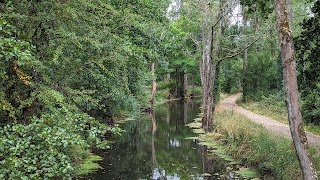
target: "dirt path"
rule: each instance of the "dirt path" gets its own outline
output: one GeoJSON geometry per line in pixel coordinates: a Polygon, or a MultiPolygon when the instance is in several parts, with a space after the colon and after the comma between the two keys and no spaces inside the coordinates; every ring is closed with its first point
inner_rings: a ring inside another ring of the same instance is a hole
{"type": "MultiPolygon", "coordinates": [[[[284,136],[291,139],[291,136],[289,126],[285,124],[276,121],[270,118],[260,115],[254,113],[239,106],[235,103],[236,101],[241,95],[239,92],[238,94],[232,95],[222,101],[217,105],[221,108],[232,110],[237,113],[242,115],[248,118],[252,121],[263,126],[264,127],[268,130],[273,132],[284,136]]],[[[320,136],[312,135],[311,133],[307,133],[307,138],[310,145],[320,147],[320,136]]]]}

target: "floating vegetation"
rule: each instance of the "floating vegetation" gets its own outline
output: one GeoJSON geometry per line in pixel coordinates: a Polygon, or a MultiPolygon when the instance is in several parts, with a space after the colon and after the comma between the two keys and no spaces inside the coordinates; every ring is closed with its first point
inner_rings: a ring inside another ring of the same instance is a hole
{"type": "Polygon", "coordinates": [[[192,129],[193,133],[198,134],[204,134],[206,132],[202,129],[193,129],[193,131],[192,129]]]}
{"type": "Polygon", "coordinates": [[[207,173],[203,173],[202,176],[204,177],[208,177],[213,176],[211,174],[207,173]]]}
{"type": "Polygon", "coordinates": [[[251,179],[260,177],[258,176],[260,175],[256,172],[247,168],[240,168],[240,170],[238,171],[234,171],[242,177],[246,179],[251,179]]]}
{"type": "Polygon", "coordinates": [[[198,117],[193,120],[196,122],[202,122],[202,117],[198,117]]]}
{"type": "Polygon", "coordinates": [[[226,171],[224,175],[216,173],[212,175],[208,173],[205,173],[201,175],[204,177],[208,177],[212,176],[215,178],[221,178],[230,177],[228,176],[236,177],[241,176],[241,178],[248,179],[258,178],[260,176],[257,172],[244,167],[240,167],[240,162],[232,157],[226,150],[226,147],[221,143],[225,141],[225,140],[223,135],[219,133],[215,132],[207,133],[202,129],[202,125],[201,121],[202,119],[202,115],[197,115],[199,116],[193,120],[195,121],[186,125],[187,126],[192,129],[192,130],[195,134],[199,134],[198,137],[189,137],[185,139],[189,139],[196,140],[198,141],[198,145],[205,146],[207,147],[208,151],[208,158],[211,159],[219,159],[225,161],[227,167],[226,171]]]}
{"type": "Polygon", "coordinates": [[[79,169],[76,170],[76,174],[79,175],[85,175],[90,173],[94,170],[96,170],[102,167],[96,162],[104,160],[99,156],[91,154],[82,162],[82,163],[79,168],[79,169]]]}
{"type": "Polygon", "coordinates": [[[191,128],[201,128],[202,127],[202,123],[200,122],[192,122],[194,123],[190,123],[185,126],[187,126],[191,128]]]}
{"type": "Polygon", "coordinates": [[[188,137],[184,139],[191,140],[198,140],[200,138],[198,137],[188,137]]]}

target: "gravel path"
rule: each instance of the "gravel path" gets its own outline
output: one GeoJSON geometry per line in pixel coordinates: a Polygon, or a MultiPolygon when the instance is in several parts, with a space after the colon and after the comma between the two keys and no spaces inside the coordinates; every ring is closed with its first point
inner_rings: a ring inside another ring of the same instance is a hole
{"type": "MultiPolygon", "coordinates": [[[[254,113],[239,106],[235,103],[236,101],[241,95],[239,92],[238,94],[232,95],[221,101],[218,106],[221,108],[226,109],[232,110],[237,113],[242,115],[248,118],[252,121],[263,126],[264,127],[268,130],[275,133],[279,134],[291,139],[290,128],[289,130],[289,125],[284,124],[276,121],[270,118],[260,115],[254,113]]],[[[307,138],[310,145],[320,147],[320,136],[312,135],[311,133],[307,133],[307,138]]]]}

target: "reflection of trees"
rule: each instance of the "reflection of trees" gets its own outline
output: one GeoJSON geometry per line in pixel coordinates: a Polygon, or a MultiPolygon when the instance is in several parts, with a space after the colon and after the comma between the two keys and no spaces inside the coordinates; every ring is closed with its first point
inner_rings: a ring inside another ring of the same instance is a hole
{"type": "Polygon", "coordinates": [[[182,179],[192,179],[192,174],[196,177],[200,177],[202,173],[202,163],[200,154],[197,151],[198,145],[194,142],[184,138],[194,136],[190,129],[184,125],[187,123],[192,122],[199,110],[196,104],[193,109],[191,102],[185,102],[181,101],[180,104],[176,102],[172,102],[167,106],[157,106],[154,110],[155,114],[151,114],[151,121],[149,116],[143,116],[134,121],[131,121],[121,126],[126,131],[118,141],[111,147],[113,149],[101,154],[105,157],[103,163],[104,171],[97,172],[96,176],[92,176],[92,179],[143,179],[151,179],[150,178],[159,179],[162,175],[163,179],[176,176],[182,179]],[[159,176],[152,176],[155,174],[159,176]]]}
{"type": "MultiPolygon", "coordinates": [[[[158,130],[155,136],[155,143],[157,150],[157,158],[158,168],[165,172],[166,178],[170,177],[177,176],[181,179],[192,179],[192,174],[198,177],[202,174],[201,165],[201,158],[195,149],[199,146],[191,140],[185,140],[186,137],[195,136],[189,128],[184,125],[187,123],[192,122],[198,112],[194,111],[194,109],[190,108],[190,102],[184,101],[177,102],[171,103],[169,109],[168,106],[164,110],[162,107],[158,107],[155,109],[157,122],[157,128],[158,130]],[[169,113],[170,119],[167,123],[168,118],[167,118],[169,113]],[[183,109],[187,107],[187,110],[183,109]]],[[[195,110],[199,111],[198,109],[195,110]]]]}
{"type": "Polygon", "coordinates": [[[205,146],[201,146],[200,148],[199,146],[198,152],[201,154],[203,171],[204,174],[210,174],[213,176],[208,176],[204,178],[208,180],[217,179],[239,179],[239,177],[235,177],[235,175],[233,171],[227,170],[228,163],[228,162],[221,159],[208,152],[208,148],[205,146]],[[217,175],[214,174],[219,174],[217,175]]]}
{"type": "Polygon", "coordinates": [[[157,178],[163,179],[164,176],[163,175],[161,171],[158,167],[158,165],[156,155],[156,151],[155,146],[154,137],[157,127],[155,115],[153,111],[151,111],[150,114],[152,121],[152,134],[151,138],[152,150],[152,157],[153,173],[153,178],[155,179],[159,179],[157,178]]]}
{"type": "MultiPolygon", "coordinates": [[[[214,172],[213,161],[208,158],[208,150],[206,146],[202,146],[198,149],[200,149],[202,155],[203,171],[204,174],[212,174],[210,173],[214,172]]],[[[205,179],[212,180],[213,178],[212,176],[209,176],[205,177],[205,179]]]]}
{"type": "Polygon", "coordinates": [[[170,107],[171,103],[167,103],[165,104],[166,108],[167,116],[166,121],[169,125],[170,119],[170,107]]]}

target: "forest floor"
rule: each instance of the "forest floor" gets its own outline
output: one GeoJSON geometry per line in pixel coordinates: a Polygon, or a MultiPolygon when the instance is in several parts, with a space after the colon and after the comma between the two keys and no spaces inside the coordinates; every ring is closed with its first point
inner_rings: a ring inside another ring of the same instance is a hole
{"type": "MultiPolygon", "coordinates": [[[[241,92],[230,96],[226,98],[219,102],[218,107],[219,108],[233,111],[246,117],[252,121],[263,126],[263,127],[272,132],[286,137],[291,139],[291,135],[289,127],[289,125],[281,123],[275,120],[265,116],[259,115],[243,108],[239,106],[236,104],[236,100],[241,96],[241,92]]],[[[320,136],[314,135],[309,132],[307,132],[307,138],[310,145],[320,147],[320,136]]]]}

